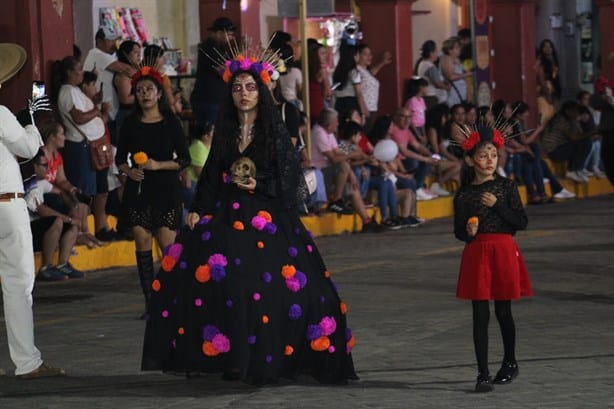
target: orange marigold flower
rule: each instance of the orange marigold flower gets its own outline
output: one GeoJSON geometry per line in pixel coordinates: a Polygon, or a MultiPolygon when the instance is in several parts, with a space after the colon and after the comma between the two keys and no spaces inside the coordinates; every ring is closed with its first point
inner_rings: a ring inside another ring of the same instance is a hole
{"type": "Polygon", "coordinates": [[[257,243],[257,247],[261,249],[264,248],[264,243],[262,241],[258,241],[257,243]]]}
{"type": "Polygon", "coordinates": [[[178,330],[178,334],[180,335],[184,335],[185,331],[183,327],[180,327],[178,330]]]}
{"type": "Polygon", "coordinates": [[[195,274],[195,278],[198,282],[203,283],[207,282],[210,280],[211,276],[210,272],[210,268],[208,264],[204,264],[206,265],[201,265],[196,269],[195,274]]]}
{"type": "Polygon", "coordinates": [[[267,315],[263,315],[261,319],[264,324],[268,324],[269,322],[269,317],[267,315]]]}
{"type": "Polygon", "coordinates": [[[327,269],[324,273],[324,276],[327,278],[329,278],[331,275],[329,271],[327,269]]]}
{"type": "Polygon", "coordinates": [[[244,224],[240,221],[235,221],[233,224],[233,228],[240,231],[244,230],[244,224]]]}
{"type": "Polygon", "coordinates": [[[356,340],[354,335],[352,335],[352,337],[347,342],[347,346],[350,346],[348,347],[353,348],[355,345],[356,340]]]}
{"type": "Polygon", "coordinates": [[[292,265],[284,265],[281,272],[282,276],[286,279],[293,277],[296,273],[296,268],[292,265]]]}
{"type": "Polygon", "coordinates": [[[205,356],[210,356],[210,357],[219,355],[219,351],[213,346],[212,342],[208,341],[204,341],[202,345],[202,350],[205,356]]]}
{"type": "Polygon", "coordinates": [[[313,340],[312,340],[310,344],[312,349],[316,351],[324,351],[328,349],[330,345],[330,339],[326,336],[322,336],[318,338],[313,340]]]}
{"type": "Polygon", "coordinates": [[[230,70],[226,69],[223,74],[223,78],[224,82],[228,83],[230,80],[232,76],[232,74],[230,70]]]}
{"type": "Polygon", "coordinates": [[[479,220],[477,216],[473,216],[471,217],[467,220],[468,225],[469,224],[478,224],[479,220]]]}
{"type": "Polygon", "coordinates": [[[160,290],[161,286],[160,280],[156,279],[152,281],[151,287],[153,291],[158,292],[160,290]]]}
{"type": "Polygon", "coordinates": [[[237,58],[238,61],[241,61],[246,58],[241,54],[238,54],[236,58],[237,58]]]}
{"type": "Polygon", "coordinates": [[[151,67],[149,66],[143,66],[140,71],[143,76],[145,76],[149,75],[150,71],[151,71],[151,67]]]}
{"type": "Polygon", "coordinates": [[[163,271],[169,272],[173,269],[176,263],[176,260],[170,256],[166,255],[167,256],[164,256],[161,262],[161,266],[163,271]]]}
{"type": "Polygon", "coordinates": [[[284,355],[289,356],[293,354],[294,350],[294,349],[291,345],[287,345],[285,346],[284,355]]]}
{"type": "Polygon", "coordinates": [[[140,151],[136,153],[132,157],[135,163],[136,164],[140,166],[145,165],[149,158],[145,152],[140,151]]]}
{"type": "Polygon", "coordinates": [[[264,218],[267,222],[272,222],[272,217],[270,213],[266,211],[262,210],[260,211],[258,211],[257,215],[264,218]]]}
{"type": "Polygon", "coordinates": [[[348,309],[347,304],[343,302],[341,302],[340,305],[340,310],[342,314],[346,314],[348,309]]]}
{"type": "Polygon", "coordinates": [[[260,72],[260,77],[264,84],[269,84],[271,81],[270,75],[269,75],[268,71],[264,70],[260,72]]]}
{"type": "Polygon", "coordinates": [[[254,63],[258,60],[254,57],[251,57],[250,60],[250,62],[254,63]]]}

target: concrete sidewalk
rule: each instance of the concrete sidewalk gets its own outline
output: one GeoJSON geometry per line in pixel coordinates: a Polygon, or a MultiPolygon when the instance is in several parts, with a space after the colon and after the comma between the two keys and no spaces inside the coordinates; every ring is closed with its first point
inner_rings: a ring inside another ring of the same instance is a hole
{"type": "MultiPolygon", "coordinates": [[[[471,308],[468,302],[456,300],[454,296],[462,243],[453,239],[451,219],[435,220],[419,228],[365,235],[357,234],[317,239],[318,245],[348,307],[349,323],[358,339],[353,358],[361,380],[342,387],[323,387],[304,377],[295,383],[257,388],[237,382],[224,382],[215,374],[192,379],[139,371],[144,323],[137,319],[143,308],[136,272],[128,268],[93,272],[84,279],[60,283],[37,283],[34,292],[37,342],[46,360],[66,368],[69,377],[21,382],[12,376],[0,377],[0,408],[159,408],[495,408],[614,408],[614,283],[614,195],[529,207],[529,230],[516,236],[528,264],[536,296],[513,303],[517,332],[517,353],[521,375],[510,385],[496,387],[494,393],[479,395],[472,393],[476,374],[471,333],[471,308]]],[[[492,313],[490,331],[490,369],[494,374],[500,365],[502,349],[497,321],[492,313]]],[[[0,332],[0,365],[12,372],[3,323],[0,332]]]]}

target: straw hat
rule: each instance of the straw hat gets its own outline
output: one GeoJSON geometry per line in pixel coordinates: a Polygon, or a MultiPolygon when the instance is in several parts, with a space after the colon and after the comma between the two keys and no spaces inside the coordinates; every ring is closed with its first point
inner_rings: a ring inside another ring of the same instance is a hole
{"type": "Polygon", "coordinates": [[[1,84],[8,80],[16,74],[24,64],[27,58],[26,51],[19,45],[11,43],[0,43],[0,84],[1,84]]]}

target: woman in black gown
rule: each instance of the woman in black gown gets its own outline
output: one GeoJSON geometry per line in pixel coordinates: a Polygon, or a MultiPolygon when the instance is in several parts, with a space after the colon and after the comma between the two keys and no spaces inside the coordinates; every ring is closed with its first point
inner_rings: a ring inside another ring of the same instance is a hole
{"type": "Polygon", "coordinates": [[[344,383],[349,379],[357,379],[350,352],[355,340],[346,324],[347,306],[341,300],[310,234],[301,223],[297,209],[307,191],[297,155],[277,109],[266,86],[273,72],[259,63],[239,67],[238,63],[227,68],[224,76],[229,84],[225,102],[216,125],[211,152],[198,183],[196,197],[187,219],[187,224],[163,258],[161,270],[154,281],[145,336],[142,369],[175,372],[220,372],[227,379],[239,379],[255,384],[272,383],[280,377],[294,379],[300,374],[311,374],[322,383],[344,383]],[[250,158],[256,166],[255,174],[240,180],[231,174],[232,163],[241,158],[250,158]]]}

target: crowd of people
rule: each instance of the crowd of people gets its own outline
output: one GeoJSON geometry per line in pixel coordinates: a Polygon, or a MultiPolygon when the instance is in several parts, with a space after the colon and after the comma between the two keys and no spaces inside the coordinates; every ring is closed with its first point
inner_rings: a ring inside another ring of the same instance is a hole
{"type": "MultiPolygon", "coordinates": [[[[78,243],[94,248],[112,240],[131,239],[137,244],[135,257],[146,306],[142,318],[148,319],[142,369],[179,372],[220,371],[229,379],[243,379],[259,385],[307,371],[323,382],[337,383],[356,378],[350,352],[355,340],[346,326],[345,309],[313,241],[293,209],[316,215],[324,211],[359,215],[364,233],[420,226],[426,221],[417,214],[417,202],[456,194],[456,235],[477,255],[493,238],[483,232],[511,234],[527,225],[516,188],[525,184],[531,205],[575,197],[556,178],[563,177],[578,183],[605,176],[601,160],[600,109],[612,105],[612,83],[602,79],[593,95],[582,90],[574,101],[562,101],[557,58],[552,41],[541,42],[537,62],[538,98],[535,102],[497,100],[489,106],[476,106],[472,101],[471,36],[464,30],[443,42],[440,56],[435,41],[424,41],[412,76],[404,85],[404,103],[392,112],[380,113],[378,73],[393,60],[387,51],[376,61],[369,46],[345,37],[340,43],[337,62],[331,50],[311,38],[303,53],[287,32],[274,33],[266,59],[235,54],[234,23],[222,16],[209,27],[210,36],[200,46],[197,78],[190,100],[193,115],[187,139],[179,117],[184,102],[164,73],[164,48],[125,41],[116,48],[120,35],[112,25],[102,26],[95,35],[95,46],[82,61],[76,53],[54,63],[50,97],[55,112],[39,124],[41,143],[35,152],[26,152],[32,166],[22,190],[30,218],[33,251],[42,251],[42,265],[36,276],[38,280],[56,281],[84,277],[69,261],[78,243]],[[479,232],[466,207],[479,198],[485,208],[479,232]],[[304,53],[309,56],[309,84],[303,84],[299,61],[304,53]],[[155,243],[164,251],[160,274],[156,274],[152,252],[155,243]],[[564,175],[555,175],[547,160],[564,163],[564,175]],[[383,145],[395,147],[393,155],[385,158],[376,152],[383,145]],[[300,96],[305,85],[309,92],[309,117],[300,96]],[[164,274],[180,270],[194,271],[187,282],[182,274],[164,274]],[[115,231],[108,225],[108,213],[118,217],[115,231]],[[201,314],[202,299],[212,300],[206,314],[201,314]],[[533,109],[539,119],[537,126],[527,123],[533,109]],[[289,330],[281,317],[289,314],[293,324],[289,330]],[[298,338],[307,327],[310,344],[298,338]],[[274,297],[289,290],[281,303],[274,297]],[[308,145],[304,137],[309,126],[311,138],[308,145]],[[212,61],[214,55],[225,57],[225,61],[212,61]],[[552,196],[547,195],[544,183],[549,183],[552,196]],[[480,190],[496,188],[500,195],[480,190]],[[87,224],[93,214],[94,232],[87,224]],[[467,179],[467,167],[472,168],[472,178],[467,179]],[[215,243],[203,251],[203,242],[215,243]],[[368,211],[376,205],[380,213],[368,211]]],[[[488,311],[482,298],[504,300],[496,305],[506,347],[504,364],[497,377],[504,384],[519,373],[512,349],[507,348],[515,334],[502,330],[514,326],[508,300],[532,293],[523,261],[518,263],[522,291],[499,296],[472,293],[477,267],[461,269],[458,297],[474,300],[474,333],[480,373],[476,391],[492,390],[483,347],[488,311]]],[[[37,360],[42,376],[62,374],[61,370],[37,360]]],[[[510,252],[518,250],[510,240],[504,243],[510,252]]]]}

